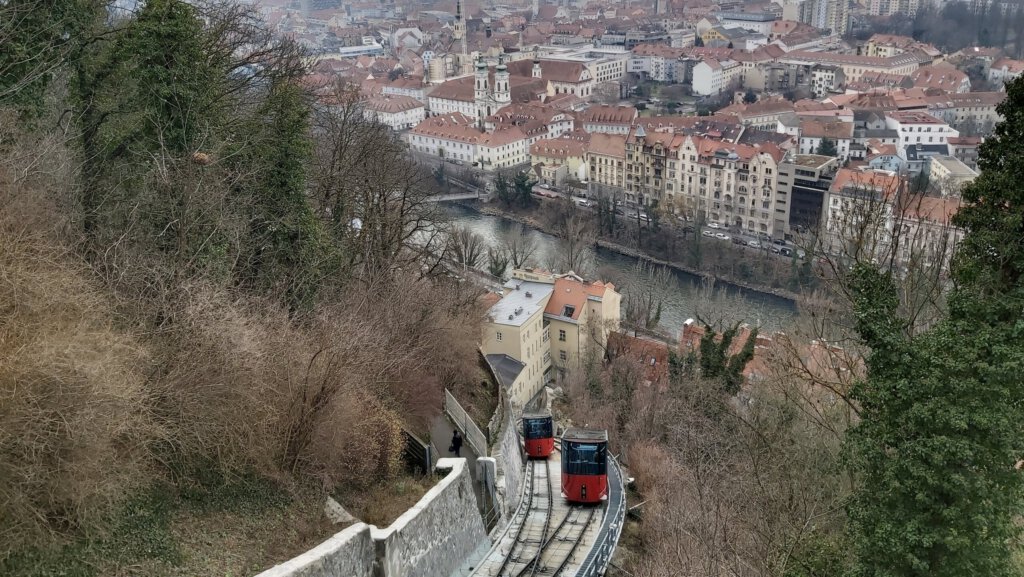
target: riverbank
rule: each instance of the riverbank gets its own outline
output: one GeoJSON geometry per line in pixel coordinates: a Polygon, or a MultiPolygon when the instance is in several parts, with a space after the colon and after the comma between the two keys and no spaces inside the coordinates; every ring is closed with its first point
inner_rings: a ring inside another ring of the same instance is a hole
{"type": "MultiPolygon", "coordinates": [[[[594,241],[594,246],[623,255],[643,260],[659,266],[665,266],[699,278],[709,279],[746,290],[787,300],[795,304],[800,298],[799,294],[785,289],[770,287],[728,277],[724,275],[711,273],[688,266],[682,263],[656,258],[641,250],[629,247],[606,239],[599,238],[594,241]]],[[[480,213],[516,222],[550,235],[557,236],[556,232],[537,219],[506,210],[493,203],[457,203],[461,206],[480,213]]],[[[542,203],[551,201],[541,200],[542,203]]]]}

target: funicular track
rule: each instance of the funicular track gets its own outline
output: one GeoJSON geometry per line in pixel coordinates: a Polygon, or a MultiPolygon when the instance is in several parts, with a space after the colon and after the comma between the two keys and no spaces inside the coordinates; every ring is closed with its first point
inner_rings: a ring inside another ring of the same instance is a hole
{"type": "Polygon", "coordinates": [[[560,465],[549,460],[532,460],[527,463],[528,474],[521,505],[506,533],[498,542],[485,562],[481,563],[474,575],[490,577],[569,577],[575,574],[579,563],[589,549],[598,523],[603,517],[604,505],[588,506],[571,505],[562,498],[560,478],[557,486],[553,483],[552,470],[559,475],[560,465]]]}

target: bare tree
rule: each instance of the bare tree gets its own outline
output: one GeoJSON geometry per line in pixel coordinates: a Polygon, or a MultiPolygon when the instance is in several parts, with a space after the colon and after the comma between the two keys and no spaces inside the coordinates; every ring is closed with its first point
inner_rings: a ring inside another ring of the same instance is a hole
{"type": "MultiPolygon", "coordinates": [[[[331,223],[334,237],[349,250],[348,265],[354,274],[363,278],[372,278],[380,274],[392,274],[396,269],[421,267],[424,255],[443,256],[446,242],[444,219],[430,198],[436,185],[432,176],[409,157],[405,145],[390,133],[386,127],[364,118],[357,89],[338,85],[322,107],[317,109],[315,132],[317,140],[313,189],[323,217],[331,223]]],[[[425,266],[428,272],[436,270],[441,259],[437,258],[425,266]]]]}
{"type": "Polygon", "coordinates": [[[510,263],[513,269],[519,269],[528,266],[538,247],[537,243],[534,237],[530,236],[529,232],[525,227],[519,226],[509,231],[503,238],[503,246],[509,257],[510,263]]]}
{"type": "Polygon", "coordinates": [[[594,239],[594,235],[588,215],[579,210],[574,203],[567,201],[563,204],[557,223],[555,231],[560,241],[560,253],[558,257],[558,263],[563,271],[573,271],[584,276],[588,268],[592,266],[592,257],[591,246],[594,239]]]}
{"type": "Polygon", "coordinates": [[[846,289],[846,278],[857,263],[864,264],[887,271],[896,282],[901,295],[901,316],[904,320],[906,335],[912,336],[932,325],[945,308],[944,298],[950,260],[962,233],[951,225],[951,218],[960,205],[960,198],[934,196],[922,191],[913,191],[906,180],[897,175],[865,174],[859,175],[840,191],[832,193],[832,207],[827,207],[828,219],[813,241],[810,252],[818,257],[819,269],[833,293],[850,303],[852,297],[846,289]]]}
{"type": "Polygon", "coordinates": [[[503,278],[510,262],[509,252],[501,247],[488,247],[487,252],[487,260],[488,272],[493,276],[499,278],[503,278]]]}
{"type": "Polygon", "coordinates": [[[448,252],[455,261],[467,268],[476,268],[481,264],[486,251],[486,245],[481,235],[463,226],[455,226],[447,235],[448,252]]]}
{"type": "Polygon", "coordinates": [[[622,289],[624,300],[623,304],[625,321],[628,326],[637,329],[650,331],[656,329],[660,321],[663,306],[667,297],[676,287],[676,282],[669,269],[664,266],[658,266],[646,260],[638,260],[634,265],[630,280],[622,289]]]}

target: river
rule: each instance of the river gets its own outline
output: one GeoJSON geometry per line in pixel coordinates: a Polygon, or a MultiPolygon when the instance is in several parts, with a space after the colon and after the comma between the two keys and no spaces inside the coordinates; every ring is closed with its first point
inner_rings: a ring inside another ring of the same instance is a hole
{"type": "MultiPolygon", "coordinates": [[[[676,336],[687,319],[700,317],[712,321],[720,319],[727,322],[742,321],[771,330],[785,329],[797,314],[795,304],[787,299],[722,283],[709,287],[700,277],[670,268],[672,286],[664,298],[660,324],[661,329],[676,336]]],[[[500,246],[505,235],[522,230],[537,243],[537,251],[532,260],[535,265],[543,267],[557,261],[559,250],[559,240],[553,236],[504,218],[480,213],[456,204],[443,203],[443,208],[457,225],[463,226],[479,234],[492,246],[500,246]]],[[[637,285],[646,286],[651,282],[648,275],[637,273],[637,258],[598,248],[590,251],[590,272],[621,287],[637,285]]]]}

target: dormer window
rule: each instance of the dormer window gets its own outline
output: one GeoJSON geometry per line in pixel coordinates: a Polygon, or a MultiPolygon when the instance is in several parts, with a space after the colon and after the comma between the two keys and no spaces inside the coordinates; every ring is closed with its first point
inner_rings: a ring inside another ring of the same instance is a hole
{"type": "Polygon", "coordinates": [[[575,311],[575,307],[571,305],[565,305],[563,309],[563,316],[571,318],[574,315],[575,311]]]}

